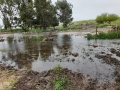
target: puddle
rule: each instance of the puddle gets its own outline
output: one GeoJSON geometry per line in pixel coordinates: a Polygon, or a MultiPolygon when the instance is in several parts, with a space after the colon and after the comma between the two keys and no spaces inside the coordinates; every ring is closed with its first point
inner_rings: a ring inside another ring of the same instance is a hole
{"type": "Polygon", "coordinates": [[[90,77],[94,79],[96,79],[100,82],[106,82],[108,81],[112,83],[113,82],[114,82],[117,75],[116,73],[120,73],[120,65],[112,63],[113,62],[108,63],[103,60],[103,58],[99,58],[95,56],[98,55],[108,55],[106,56],[112,55],[110,56],[119,62],[120,61],[120,57],[114,53],[111,52],[111,48],[113,48],[119,52],[120,52],[120,48],[119,44],[115,44],[115,43],[120,42],[120,40],[91,40],[89,41],[83,37],[83,35],[76,33],[72,32],[70,33],[59,33],[54,37],[54,41],[52,42],[43,42],[41,41],[43,37],[39,36],[29,36],[31,35],[26,36],[22,34],[15,34],[11,36],[8,36],[4,37],[4,41],[2,42],[0,42],[0,62],[7,65],[12,66],[19,69],[31,69],[39,72],[52,69],[53,68],[59,64],[64,68],[67,68],[73,71],[76,71],[82,73],[88,77],[90,77]]]}

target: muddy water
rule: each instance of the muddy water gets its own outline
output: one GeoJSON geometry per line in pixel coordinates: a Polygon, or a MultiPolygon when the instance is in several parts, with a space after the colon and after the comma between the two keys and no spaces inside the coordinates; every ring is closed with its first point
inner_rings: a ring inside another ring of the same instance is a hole
{"type": "Polygon", "coordinates": [[[2,63],[6,65],[13,66],[16,68],[21,69],[31,69],[39,72],[51,69],[58,65],[59,64],[63,67],[75,71],[82,73],[88,77],[90,77],[99,81],[105,82],[109,81],[110,82],[114,82],[115,79],[118,73],[119,75],[120,71],[120,65],[116,65],[111,62],[112,63],[107,63],[103,60],[101,58],[97,58],[96,55],[111,55],[112,58],[116,58],[119,62],[120,61],[120,57],[110,52],[110,49],[113,48],[119,51],[120,49],[120,45],[115,43],[117,43],[120,42],[120,40],[93,40],[87,41],[89,40],[85,39],[83,35],[78,33],[73,32],[69,33],[59,33],[54,37],[54,41],[52,42],[41,42],[42,38],[43,37],[37,36],[26,36],[22,34],[16,34],[9,36],[5,36],[2,38],[6,39],[2,42],[0,42],[0,63],[2,63]],[[73,57],[75,56],[70,54],[73,53],[71,54],[78,53],[78,55],[77,57],[73,57]]]}

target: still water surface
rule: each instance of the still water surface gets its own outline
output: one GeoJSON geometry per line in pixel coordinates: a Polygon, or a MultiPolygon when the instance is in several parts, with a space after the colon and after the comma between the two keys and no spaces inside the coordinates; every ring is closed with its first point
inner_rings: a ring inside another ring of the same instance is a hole
{"type": "MultiPolygon", "coordinates": [[[[113,42],[120,42],[120,40],[88,40],[81,35],[78,35],[78,33],[74,32],[70,33],[59,33],[54,37],[54,41],[52,42],[41,42],[41,39],[38,38],[38,36],[25,36],[22,34],[14,34],[14,36],[6,36],[4,37],[5,41],[1,42],[0,43],[0,63],[11,66],[13,66],[18,69],[31,69],[39,72],[52,69],[53,68],[59,64],[64,68],[67,68],[73,71],[76,71],[82,73],[87,76],[89,76],[92,78],[97,79],[100,81],[108,81],[113,82],[115,78],[116,77],[114,73],[116,72],[120,73],[120,66],[117,66],[110,64],[105,63],[102,59],[99,59],[94,56],[102,53],[100,52],[104,52],[107,54],[111,54],[110,49],[111,48],[119,49],[120,47],[120,45],[116,44],[113,44],[113,42]],[[72,52],[73,53],[77,53],[80,54],[76,57],[68,54],[72,52]],[[97,45],[97,47],[93,47],[93,45],[97,45]]],[[[116,58],[120,61],[120,57],[115,56],[117,55],[112,54],[112,57],[116,58]]]]}

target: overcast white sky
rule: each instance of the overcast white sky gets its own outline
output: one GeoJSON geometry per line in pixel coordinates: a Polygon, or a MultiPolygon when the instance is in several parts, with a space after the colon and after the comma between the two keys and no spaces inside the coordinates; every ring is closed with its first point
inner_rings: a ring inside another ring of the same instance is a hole
{"type": "MultiPolygon", "coordinates": [[[[95,19],[97,15],[101,15],[100,14],[105,12],[110,13],[114,13],[120,15],[120,0],[66,0],[73,5],[73,15],[74,21],[83,20],[91,19],[95,19]]],[[[54,3],[58,0],[52,0],[53,4],[54,3]]],[[[1,20],[0,23],[1,25],[1,20]]]]}
{"type": "MultiPolygon", "coordinates": [[[[120,0],[66,0],[69,2],[73,5],[73,15],[74,21],[82,20],[91,19],[95,19],[97,15],[101,15],[99,14],[106,12],[110,13],[114,13],[120,15],[120,0]]],[[[53,0],[51,1],[55,2],[58,0],[53,0]]]]}

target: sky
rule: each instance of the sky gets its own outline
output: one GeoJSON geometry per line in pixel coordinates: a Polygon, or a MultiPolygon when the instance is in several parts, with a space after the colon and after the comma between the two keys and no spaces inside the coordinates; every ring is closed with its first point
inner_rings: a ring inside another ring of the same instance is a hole
{"type": "MultiPolygon", "coordinates": [[[[120,15],[120,0],[66,0],[73,5],[73,15],[74,21],[85,20],[90,19],[94,19],[99,15],[102,13],[114,13],[120,15]]],[[[58,0],[52,0],[53,3],[57,1],[58,0]]]]}
{"type": "MultiPolygon", "coordinates": [[[[120,0],[66,0],[73,5],[73,16],[74,20],[72,21],[86,20],[90,19],[94,19],[99,15],[103,13],[114,13],[119,15],[120,17],[120,0]]],[[[53,4],[54,3],[58,0],[52,0],[53,4]]],[[[2,22],[0,19],[0,24],[1,26],[2,22]]]]}

